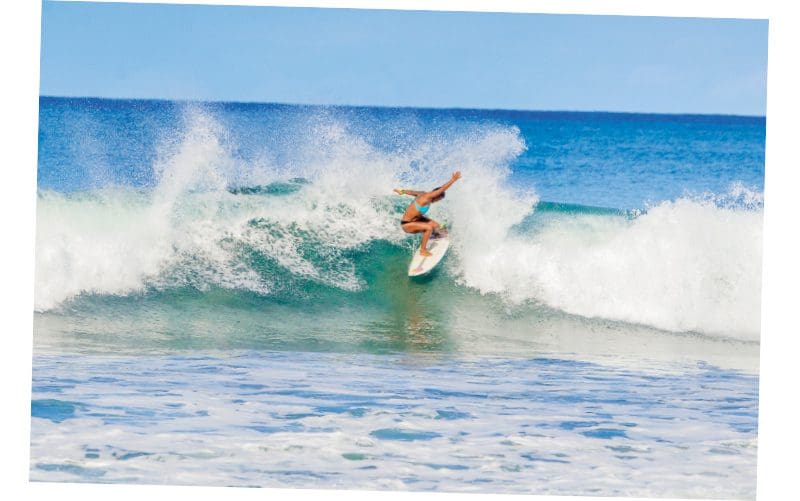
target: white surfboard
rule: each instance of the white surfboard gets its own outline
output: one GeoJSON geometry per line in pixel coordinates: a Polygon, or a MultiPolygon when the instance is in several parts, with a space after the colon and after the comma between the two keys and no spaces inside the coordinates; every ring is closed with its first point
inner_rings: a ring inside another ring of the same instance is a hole
{"type": "Polygon", "coordinates": [[[429,272],[441,261],[449,247],[450,242],[446,233],[444,233],[435,238],[431,237],[428,242],[428,251],[433,255],[429,256],[422,256],[417,248],[414,254],[412,260],[409,266],[408,275],[410,277],[425,275],[429,272]]]}

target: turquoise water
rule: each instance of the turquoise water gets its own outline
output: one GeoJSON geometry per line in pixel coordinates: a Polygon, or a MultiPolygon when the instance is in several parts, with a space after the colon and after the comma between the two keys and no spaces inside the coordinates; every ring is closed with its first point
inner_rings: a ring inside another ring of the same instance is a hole
{"type": "Polygon", "coordinates": [[[764,132],[763,117],[324,107],[253,104],[41,98],[40,111],[34,334],[31,479],[49,481],[285,486],[573,494],[753,498],[755,489],[764,132]],[[442,184],[458,168],[463,176],[429,214],[449,226],[454,243],[435,275],[411,282],[405,273],[417,240],[401,232],[398,221],[409,200],[392,194],[392,187],[424,189],[442,184]]]}

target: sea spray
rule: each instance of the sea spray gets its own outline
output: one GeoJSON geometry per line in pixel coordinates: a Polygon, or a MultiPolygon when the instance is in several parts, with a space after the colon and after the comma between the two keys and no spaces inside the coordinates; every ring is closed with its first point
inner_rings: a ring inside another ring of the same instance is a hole
{"type": "Polygon", "coordinates": [[[400,121],[409,128],[390,139],[366,131],[355,115],[323,109],[294,114],[291,128],[265,133],[262,147],[243,150],[242,141],[258,142],[231,132],[228,116],[208,106],[184,106],[178,128],[160,138],[148,187],[112,185],[72,192],[40,188],[37,221],[36,311],[52,311],[81,296],[137,297],[154,292],[192,290],[202,294],[214,288],[253,294],[262,301],[307,302],[324,293],[343,305],[371,298],[384,305],[396,302],[408,292],[390,290],[378,275],[394,268],[420,241],[402,232],[398,221],[410,199],[392,194],[391,188],[432,189],[460,169],[464,175],[430,214],[451,227],[454,247],[437,281],[450,284],[437,300],[446,305],[450,294],[485,295],[505,303],[510,310],[545,307],[569,315],[646,325],[666,330],[757,340],[759,335],[761,235],[760,192],[735,183],[728,194],[690,195],[656,203],[640,213],[583,208],[543,211],[533,186],[515,181],[513,167],[530,147],[517,126],[481,121],[425,130],[408,117],[400,121]]]}
{"type": "Polygon", "coordinates": [[[37,243],[36,309],[45,312],[82,293],[122,295],[141,292],[150,287],[163,289],[189,286],[203,291],[211,285],[268,294],[274,281],[296,276],[347,291],[359,290],[365,285],[358,275],[358,251],[379,239],[403,246],[408,237],[398,227],[404,205],[390,190],[397,186],[412,186],[421,190],[442,182],[458,167],[471,177],[464,185],[480,191],[485,202],[502,193],[496,192],[508,170],[506,163],[522,149],[517,130],[474,130],[467,138],[431,139],[420,144],[418,149],[397,154],[380,150],[347,131],[347,126],[325,114],[309,117],[311,135],[295,139],[296,154],[280,170],[265,162],[248,163],[234,154],[237,146],[213,114],[194,105],[185,109],[182,129],[161,141],[161,150],[153,167],[155,183],[151,191],[120,186],[67,194],[41,189],[37,243]],[[260,189],[243,190],[240,184],[243,179],[257,179],[265,185],[288,182],[298,190],[271,196],[260,189]],[[107,223],[113,213],[112,231],[107,223]]]}

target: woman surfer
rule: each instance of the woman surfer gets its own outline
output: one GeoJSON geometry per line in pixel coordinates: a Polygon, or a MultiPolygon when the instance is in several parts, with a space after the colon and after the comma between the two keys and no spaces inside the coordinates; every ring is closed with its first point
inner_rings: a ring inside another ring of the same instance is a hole
{"type": "Polygon", "coordinates": [[[427,249],[427,243],[432,233],[440,228],[439,223],[425,216],[428,211],[431,203],[437,202],[445,197],[445,191],[457,180],[462,176],[459,170],[453,173],[451,179],[443,185],[428,192],[400,189],[393,190],[400,195],[410,195],[415,197],[415,200],[409,205],[401,219],[401,228],[407,233],[423,233],[420,251],[421,256],[430,256],[431,254],[427,249]]]}

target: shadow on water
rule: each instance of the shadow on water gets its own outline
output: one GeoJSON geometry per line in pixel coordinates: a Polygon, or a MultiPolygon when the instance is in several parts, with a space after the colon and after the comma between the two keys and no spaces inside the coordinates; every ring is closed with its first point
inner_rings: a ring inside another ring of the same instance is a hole
{"type": "Polygon", "coordinates": [[[443,264],[439,264],[429,272],[423,275],[408,277],[410,282],[422,285],[428,284],[438,277],[443,264]]]}
{"type": "Polygon", "coordinates": [[[383,250],[392,258],[382,262],[380,267],[370,268],[366,276],[371,296],[379,301],[382,312],[380,319],[370,323],[373,336],[367,343],[371,351],[434,352],[448,352],[454,348],[452,340],[448,334],[448,314],[447,301],[449,281],[440,264],[429,273],[419,277],[408,277],[409,256],[407,250],[395,248],[383,250]]]}

